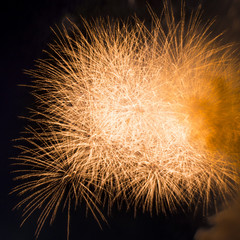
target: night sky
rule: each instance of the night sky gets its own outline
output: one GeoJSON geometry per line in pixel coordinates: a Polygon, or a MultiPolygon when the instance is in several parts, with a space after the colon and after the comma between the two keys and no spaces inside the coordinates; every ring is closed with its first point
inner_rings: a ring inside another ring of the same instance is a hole
{"type": "MultiPolygon", "coordinates": [[[[21,0],[8,0],[6,4],[1,6],[1,62],[0,66],[1,74],[0,102],[1,110],[1,124],[0,179],[1,186],[0,197],[0,240],[26,240],[35,239],[34,234],[38,213],[34,214],[20,229],[21,217],[21,210],[12,210],[19,200],[18,196],[9,194],[15,183],[12,179],[14,175],[10,172],[15,168],[10,164],[14,161],[10,159],[17,156],[18,152],[14,147],[15,142],[11,140],[18,138],[27,121],[18,116],[27,116],[28,112],[27,108],[33,106],[33,98],[30,94],[30,89],[21,85],[27,85],[31,83],[30,77],[24,74],[24,70],[34,68],[34,61],[44,57],[43,49],[47,49],[47,44],[55,39],[50,27],[56,28],[56,25],[61,26],[68,18],[81,27],[80,15],[89,20],[98,16],[120,18],[126,18],[136,13],[139,18],[149,21],[150,17],[147,11],[145,0],[40,0],[25,1],[21,0]]],[[[91,214],[86,218],[83,204],[76,211],[72,211],[70,230],[70,240],[81,239],[119,239],[123,240],[132,239],[187,240],[192,240],[196,232],[200,227],[207,226],[207,217],[202,216],[201,211],[186,210],[184,214],[181,210],[166,216],[137,212],[135,219],[133,212],[118,211],[114,208],[112,215],[107,217],[109,225],[103,223],[101,230],[91,214]]],[[[194,11],[200,3],[203,10],[203,22],[216,16],[216,21],[211,31],[216,35],[226,30],[224,41],[240,42],[240,0],[186,0],[186,12],[194,11]]],[[[55,221],[50,227],[48,220],[39,236],[39,240],[59,240],[66,239],[67,216],[66,211],[59,211],[55,221]]],[[[161,13],[161,0],[153,0],[149,2],[155,12],[161,13]]],[[[178,1],[173,1],[174,10],[177,15],[180,11],[178,1]]]]}

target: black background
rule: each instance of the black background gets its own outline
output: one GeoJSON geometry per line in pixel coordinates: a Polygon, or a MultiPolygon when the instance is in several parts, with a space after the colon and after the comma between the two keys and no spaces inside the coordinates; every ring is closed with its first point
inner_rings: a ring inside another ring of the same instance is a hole
{"type": "MultiPolygon", "coordinates": [[[[26,123],[25,120],[18,118],[28,114],[27,108],[32,105],[33,99],[27,87],[19,87],[30,83],[31,79],[23,73],[24,69],[30,69],[34,67],[34,61],[44,56],[42,49],[47,49],[47,44],[53,40],[53,34],[50,29],[56,24],[60,26],[68,18],[76,23],[81,25],[79,15],[89,19],[99,16],[107,16],[125,18],[136,12],[140,18],[149,21],[150,17],[146,8],[146,2],[142,0],[65,0],[44,0],[20,1],[8,0],[6,5],[1,5],[1,27],[0,31],[1,41],[1,60],[0,64],[1,76],[0,100],[1,114],[0,133],[1,137],[0,166],[0,240],[26,240],[35,239],[34,234],[36,226],[37,214],[32,216],[20,229],[21,217],[21,211],[11,211],[19,199],[16,195],[8,195],[14,185],[11,172],[13,168],[11,157],[16,157],[18,152],[14,147],[13,139],[18,138],[26,123]]],[[[194,216],[193,211],[185,212],[179,211],[173,214],[152,216],[138,212],[135,219],[132,212],[117,211],[113,208],[113,214],[108,218],[109,226],[104,223],[102,231],[92,216],[85,217],[84,208],[76,211],[72,211],[70,234],[70,240],[81,239],[133,239],[192,240],[197,229],[206,224],[206,218],[199,213],[194,216]]],[[[233,41],[240,42],[240,0],[234,0],[186,0],[186,11],[195,10],[200,3],[203,10],[203,22],[217,16],[215,26],[211,29],[215,35],[227,29],[224,39],[225,42],[233,41]]],[[[56,219],[52,226],[45,225],[38,240],[57,240],[66,239],[67,216],[65,211],[59,211],[56,219]]],[[[161,13],[161,0],[151,0],[150,4],[157,13],[161,13]]],[[[174,10],[177,14],[180,10],[178,1],[173,1],[174,10]]]]}

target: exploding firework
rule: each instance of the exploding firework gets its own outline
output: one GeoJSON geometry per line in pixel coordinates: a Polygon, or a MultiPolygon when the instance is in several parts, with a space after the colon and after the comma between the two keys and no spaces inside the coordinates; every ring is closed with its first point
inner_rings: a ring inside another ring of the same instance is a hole
{"type": "Polygon", "coordinates": [[[188,207],[201,203],[205,208],[216,196],[224,201],[238,189],[239,177],[240,114],[238,61],[233,57],[231,46],[218,46],[218,38],[210,39],[209,24],[202,26],[198,13],[186,23],[183,12],[180,21],[175,21],[173,14],[166,9],[164,25],[161,20],[152,13],[153,21],[151,29],[147,28],[143,22],[136,18],[127,22],[114,21],[101,19],[91,24],[83,20],[85,28],[83,33],[71,22],[72,29],[68,32],[65,28],[57,34],[57,41],[50,46],[48,60],[39,60],[35,70],[29,72],[34,78],[33,93],[36,98],[37,108],[31,111],[30,124],[23,139],[26,143],[19,147],[23,151],[17,159],[21,167],[18,179],[24,181],[13,190],[26,197],[17,206],[24,206],[24,215],[26,220],[40,206],[42,211],[39,217],[37,235],[50,214],[52,222],[60,205],[68,208],[69,213],[71,202],[77,206],[83,201],[97,219],[105,219],[100,210],[100,206],[107,205],[110,210],[115,202],[120,208],[123,202],[129,208],[160,212],[172,211],[183,204],[188,207]]]}

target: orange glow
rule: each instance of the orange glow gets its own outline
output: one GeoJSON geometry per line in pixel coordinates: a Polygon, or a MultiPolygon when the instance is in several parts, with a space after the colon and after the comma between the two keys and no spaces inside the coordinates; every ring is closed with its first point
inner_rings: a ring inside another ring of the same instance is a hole
{"type": "Polygon", "coordinates": [[[23,213],[26,218],[41,205],[43,210],[39,218],[38,233],[49,214],[54,218],[61,202],[70,207],[71,200],[78,206],[83,200],[97,219],[105,219],[99,207],[107,203],[110,210],[113,204],[125,202],[128,207],[148,211],[165,212],[167,208],[173,211],[181,204],[193,205],[201,203],[205,207],[209,205],[211,193],[224,201],[226,197],[233,194],[238,189],[239,177],[240,110],[239,93],[239,77],[237,61],[233,58],[231,46],[217,46],[218,38],[209,41],[208,27],[203,27],[197,15],[187,24],[183,18],[177,23],[170,13],[166,10],[167,33],[163,29],[160,19],[153,15],[153,26],[151,31],[137,18],[133,24],[99,20],[92,25],[84,21],[87,37],[73,24],[71,34],[65,29],[58,34],[58,43],[50,45],[49,60],[39,60],[35,70],[28,72],[35,78],[33,86],[37,104],[36,110],[32,110],[32,127],[27,127],[26,146],[21,146],[22,152],[18,160],[25,170],[18,178],[25,181],[14,190],[25,197],[18,206],[26,205],[23,213]]]}

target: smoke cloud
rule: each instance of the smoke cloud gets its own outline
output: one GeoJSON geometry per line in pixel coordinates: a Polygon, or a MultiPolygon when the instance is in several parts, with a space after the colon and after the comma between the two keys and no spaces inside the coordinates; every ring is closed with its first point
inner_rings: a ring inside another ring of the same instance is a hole
{"type": "Polygon", "coordinates": [[[196,234],[194,240],[240,240],[240,198],[238,198],[238,202],[237,200],[233,205],[213,216],[209,218],[209,223],[212,227],[208,229],[199,229],[196,234]]]}

